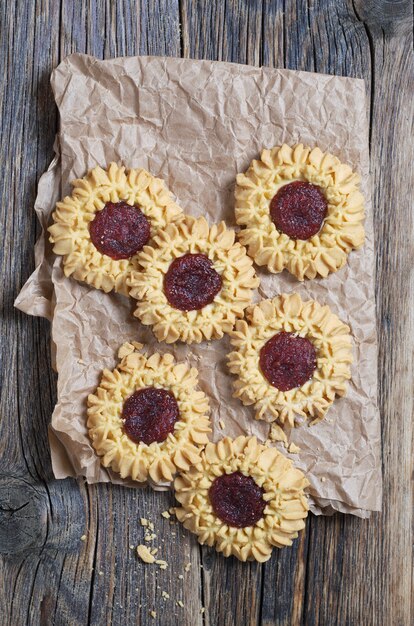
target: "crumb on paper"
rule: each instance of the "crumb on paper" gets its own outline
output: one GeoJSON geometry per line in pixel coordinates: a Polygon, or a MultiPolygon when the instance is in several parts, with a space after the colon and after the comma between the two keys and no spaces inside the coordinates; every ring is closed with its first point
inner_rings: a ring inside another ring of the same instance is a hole
{"type": "Polygon", "coordinates": [[[85,534],[81,536],[80,539],[80,540],[84,542],[85,540],[86,542],[87,536],[85,534]]]}
{"type": "Polygon", "coordinates": [[[326,481],[326,477],[324,476],[322,476],[321,479],[322,482],[325,482],[326,481]]]}
{"type": "Polygon", "coordinates": [[[85,365],[86,365],[85,361],[82,359],[78,359],[78,364],[85,365]]]}
{"type": "Polygon", "coordinates": [[[219,424],[221,430],[224,430],[225,428],[225,424],[223,420],[219,420],[218,424],[219,424]]]}
{"type": "Polygon", "coordinates": [[[146,563],[150,564],[155,562],[155,557],[154,557],[146,546],[141,544],[142,545],[138,545],[137,550],[138,555],[144,563],[146,563]]]}
{"type": "Polygon", "coordinates": [[[185,572],[189,572],[189,571],[191,567],[191,563],[189,561],[189,564],[188,562],[184,568],[185,572]]]}
{"type": "Polygon", "coordinates": [[[269,434],[269,438],[271,441],[278,442],[282,442],[286,443],[288,442],[286,434],[281,427],[277,424],[272,424],[270,430],[269,434]]]}
{"type": "Polygon", "coordinates": [[[288,452],[292,454],[298,454],[301,450],[301,448],[296,445],[292,442],[291,442],[288,448],[288,452]]]}
{"type": "Polygon", "coordinates": [[[166,510],[161,513],[161,516],[165,518],[165,519],[169,519],[170,517],[170,513],[166,510]]]}

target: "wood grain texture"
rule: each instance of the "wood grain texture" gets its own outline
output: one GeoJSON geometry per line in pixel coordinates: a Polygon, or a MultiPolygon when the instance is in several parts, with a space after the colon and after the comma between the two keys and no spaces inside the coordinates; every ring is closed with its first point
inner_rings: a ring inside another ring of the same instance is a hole
{"type": "Polygon", "coordinates": [[[0,83],[2,176],[0,184],[3,242],[0,251],[2,279],[0,441],[0,551],[7,554],[0,562],[0,613],[2,626],[111,624],[236,626],[243,625],[409,626],[413,620],[411,601],[412,515],[412,339],[414,335],[412,305],[412,199],[414,191],[412,9],[410,1],[283,0],[116,0],[19,0],[0,4],[0,70],[9,79],[0,83]],[[276,552],[264,566],[223,559],[210,549],[199,548],[192,536],[160,516],[173,502],[171,494],[129,490],[107,485],[87,486],[72,480],[52,481],[46,430],[55,401],[55,377],[50,367],[48,323],[24,316],[12,308],[14,298],[33,268],[33,246],[39,230],[32,209],[38,179],[51,159],[57,116],[49,84],[50,72],[64,56],[76,50],[102,58],[140,54],[186,56],[364,77],[371,100],[370,119],[371,154],[377,249],[377,301],[379,344],[380,404],[383,430],[384,512],[368,521],[340,515],[330,518],[311,518],[293,549],[276,552]],[[146,517],[155,522],[159,555],[170,563],[166,572],[142,565],[131,548],[144,540],[139,518],[146,517]],[[162,590],[171,596],[165,601],[162,590]]]}

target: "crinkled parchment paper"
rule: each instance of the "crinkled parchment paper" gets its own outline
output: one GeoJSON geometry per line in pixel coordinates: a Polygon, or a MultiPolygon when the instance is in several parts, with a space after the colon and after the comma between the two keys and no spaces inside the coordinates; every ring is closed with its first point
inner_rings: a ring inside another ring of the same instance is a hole
{"type": "MultiPolygon", "coordinates": [[[[327,514],[337,510],[365,517],[381,506],[380,428],[377,404],[377,356],[374,295],[374,248],[369,179],[369,158],[364,84],[362,80],[217,62],[148,57],[120,58],[104,62],[78,53],[67,57],[52,74],[52,84],[61,119],[60,133],[55,148],[57,156],[40,181],[35,208],[44,229],[58,198],[71,192],[70,182],[98,164],[104,167],[113,160],[131,167],[143,167],[164,179],[185,211],[194,215],[206,215],[210,222],[222,220],[234,226],[233,192],[236,173],[243,172],[264,147],[299,142],[331,151],[360,172],[367,206],[366,243],[361,251],[351,253],[348,264],[336,274],[301,284],[287,273],[272,275],[260,270],[262,298],[293,291],[327,304],[351,327],[354,339],[354,362],[348,396],[336,400],[325,420],[314,426],[302,425],[287,435],[302,451],[292,457],[310,478],[312,511],[327,514]]],[[[87,395],[96,387],[103,367],[115,367],[117,350],[125,340],[142,341],[150,350],[172,351],[178,359],[188,359],[200,369],[200,384],[210,398],[215,437],[253,433],[263,440],[267,435],[269,424],[253,420],[253,410],[231,397],[231,378],[224,360],[229,349],[228,339],[194,346],[157,344],[151,333],[132,316],[133,302],[119,295],[108,295],[64,277],[60,258],[55,258],[43,234],[36,246],[36,269],[17,298],[16,307],[28,313],[50,318],[52,326],[53,350],[58,374],[58,402],[53,414],[50,435],[53,467],[56,477],[84,476],[88,482],[109,481],[130,484],[102,468],[87,437],[85,413],[87,395]],[[218,425],[219,418],[225,423],[224,433],[218,425]]]]}

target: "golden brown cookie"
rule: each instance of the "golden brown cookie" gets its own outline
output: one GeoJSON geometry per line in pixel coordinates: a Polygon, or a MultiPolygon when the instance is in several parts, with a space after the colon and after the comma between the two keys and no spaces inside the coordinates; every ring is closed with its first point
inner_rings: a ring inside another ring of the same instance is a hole
{"type": "Polygon", "coordinates": [[[152,326],[158,340],[170,343],[180,340],[190,344],[221,337],[232,329],[237,318],[242,317],[244,309],[251,302],[252,292],[259,282],[254,272],[251,259],[247,256],[245,248],[234,242],[235,234],[233,230],[228,230],[224,222],[210,227],[205,219],[187,216],[179,223],[169,225],[155,236],[153,247],[145,246],[138,259],[143,268],[143,272],[134,272],[128,282],[131,296],[139,299],[135,313],[143,324],[152,326]]]}
{"type": "Polygon", "coordinates": [[[142,482],[150,478],[156,483],[171,480],[177,471],[188,470],[190,466],[200,460],[200,451],[208,441],[208,434],[211,430],[207,414],[209,410],[208,399],[202,391],[197,390],[198,371],[182,363],[176,363],[172,355],[156,353],[149,357],[134,350],[134,344],[124,344],[120,351],[120,364],[112,371],[104,370],[100,384],[95,393],[88,396],[88,418],[87,425],[92,443],[104,466],[119,472],[122,478],[130,477],[134,480],[142,482]]]}
{"type": "Polygon", "coordinates": [[[344,266],[349,252],[364,245],[364,199],[359,190],[360,177],[351,168],[329,153],[324,153],[317,147],[312,149],[301,144],[292,147],[284,145],[263,150],[260,160],[253,160],[246,173],[237,175],[235,213],[237,223],[244,227],[239,234],[241,243],[247,246],[249,254],[259,266],[266,266],[270,272],[277,273],[286,268],[300,280],[320,276],[324,277],[344,266]]]}
{"type": "Polygon", "coordinates": [[[231,343],[236,349],[228,355],[230,371],[238,376],[234,384],[234,396],[240,398],[244,405],[256,405],[256,418],[270,421],[279,420],[282,424],[287,420],[293,427],[295,415],[310,417],[313,423],[320,422],[337,395],[344,396],[347,389],[347,380],[351,378],[350,365],[352,361],[352,345],[349,327],[333,314],[329,307],[312,300],[303,302],[298,294],[284,294],[271,300],[264,300],[246,310],[247,321],[240,319],[231,335],[231,343]]]}
{"type": "Polygon", "coordinates": [[[137,254],[152,239],[159,229],[165,228],[168,223],[181,219],[182,211],[161,179],[156,178],[143,169],[129,169],[111,162],[107,170],[97,166],[83,178],[74,181],[72,195],[57,203],[56,209],[53,215],[54,224],[49,227],[50,240],[54,245],[53,249],[56,254],[63,255],[63,267],[65,275],[74,277],[106,292],[113,290],[128,295],[126,281],[132,271],[138,269],[137,254]]]}
{"type": "Polygon", "coordinates": [[[304,490],[309,484],[303,473],[294,467],[292,461],[288,459],[275,448],[258,443],[255,437],[241,436],[235,439],[225,438],[215,444],[210,442],[202,453],[200,462],[177,477],[174,484],[176,498],[182,506],[176,509],[176,515],[186,528],[197,535],[200,543],[215,547],[227,557],[233,555],[242,561],[253,560],[263,562],[269,559],[274,546],[281,548],[292,544],[292,539],[296,538],[299,530],[303,529],[308,512],[308,505],[304,490]]]}

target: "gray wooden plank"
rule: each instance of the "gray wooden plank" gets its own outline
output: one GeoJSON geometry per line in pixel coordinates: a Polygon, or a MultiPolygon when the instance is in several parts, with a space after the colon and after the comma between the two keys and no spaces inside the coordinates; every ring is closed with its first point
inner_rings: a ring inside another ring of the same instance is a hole
{"type": "Polygon", "coordinates": [[[7,282],[5,291],[7,315],[13,320],[4,337],[12,353],[2,352],[6,365],[2,388],[1,475],[17,474],[26,480],[17,486],[6,477],[7,489],[0,490],[0,525],[5,537],[0,548],[15,554],[2,559],[0,573],[3,624],[124,624],[196,624],[201,622],[199,552],[195,541],[176,528],[172,542],[169,524],[159,513],[172,505],[172,495],[100,485],[88,487],[71,480],[52,482],[46,431],[55,399],[55,380],[50,367],[48,326],[44,321],[21,316],[12,306],[16,292],[33,269],[33,245],[38,228],[32,211],[37,179],[51,159],[57,116],[49,85],[50,72],[65,55],[76,50],[103,58],[127,54],[180,54],[178,3],[169,1],[151,2],[61,2],[43,0],[35,3],[19,2],[8,9],[2,4],[2,45],[6,53],[1,60],[4,74],[15,72],[16,79],[11,98],[6,83],[2,84],[2,122],[2,136],[10,139],[2,144],[2,163],[6,156],[8,165],[2,188],[2,210],[15,205],[14,211],[4,210],[6,245],[2,250],[2,270],[7,282]],[[153,543],[159,546],[160,556],[168,561],[170,569],[163,571],[143,565],[130,547],[143,541],[143,530],[139,523],[139,517],[147,517],[154,522],[158,537],[153,543]],[[163,589],[170,594],[170,600],[161,599],[163,589]],[[159,613],[155,621],[149,613],[154,609],[159,613]],[[192,565],[191,575],[184,570],[187,563],[192,565]],[[178,599],[184,601],[183,609],[175,603],[178,599]],[[25,546],[21,538],[28,529],[25,546]],[[34,25],[26,31],[21,24],[34,25]],[[9,535],[14,523],[16,532],[9,535]]]}
{"type": "Polygon", "coordinates": [[[412,497],[410,493],[412,422],[412,395],[404,391],[412,388],[412,353],[413,321],[409,316],[410,284],[404,277],[409,275],[412,255],[405,232],[412,231],[410,199],[413,188],[413,171],[403,173],[405,162],[412,162],[412,107],[409,95],[412,91],[413,61],[410,54],[412,14],[407,3],[358,2],[353,5],[335,2],[286,4],[283,17],[285,50],[284,58],[287,67],[366,78],[367,92],[372,94],[371,111],[371,148],[377,249],[377,300],[379,343],[380,405],[383,425],[384,509],[382,515],[373,515],[370,521],[363,521],[347,516],[328,518],[310,518],[308,526],[308,552],[306,556],[306,577],[303,598],[292,617],[282,615],[267,592],[275,586],[271,563],[266,565],[263,614],[263,624],[378,624],[410,624],[411,536],[412,497]],[[398,218],[390,220],[390,203],[398,214],[398,218]],[[404,177],[404,190],[399,184],[404,177]]]}
{"type": "MultiPolygon", "coordinates": [[[[259,66],[261,62],[262,48],[262,2],[248,2],[238,0],[216,3],[203,0],[196,3],[184,0],[181,4],[181,15],[183,50],[183,55],[192,58],[213,59],[232,62],[239,62],[259,66]]],[[[203,595],[205,610],[205,625],[224,625],[255,624],[260,622],[262,592],[262,566],[256,563],[241,563],[233,558],[226,559],[216,554],[214,550],[202,547],[201,552],[203,571],[203,595]]]]}

